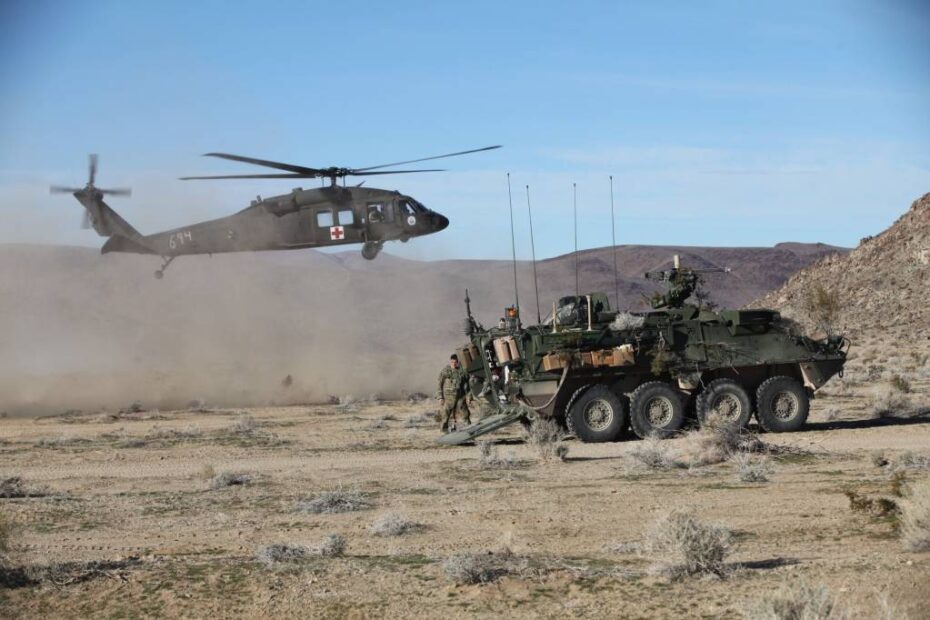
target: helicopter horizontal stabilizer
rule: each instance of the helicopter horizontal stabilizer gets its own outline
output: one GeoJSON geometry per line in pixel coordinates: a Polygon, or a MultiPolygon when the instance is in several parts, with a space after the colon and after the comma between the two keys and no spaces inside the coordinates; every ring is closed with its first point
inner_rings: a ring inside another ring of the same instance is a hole
{"type": "Polygon", "coordinates": [[[132,239],[119,234],[113,234],[101,248],[101,253],[104,254],[112,252],[118,252],[144,254],[157,254],[157,252],[141,243],[142,238],[132,239]]]}

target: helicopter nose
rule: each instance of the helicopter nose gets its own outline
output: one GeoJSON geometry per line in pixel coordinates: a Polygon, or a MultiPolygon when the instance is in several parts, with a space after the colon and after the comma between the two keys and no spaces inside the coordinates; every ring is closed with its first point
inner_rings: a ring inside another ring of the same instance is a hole
{"type": "Polygon", "coordinates": [[[433,214],[434,226],[435,231],[439,231],[443,230],[448,227],[449,223],[449,219],[441,214],[435,213],[433,214]]]}

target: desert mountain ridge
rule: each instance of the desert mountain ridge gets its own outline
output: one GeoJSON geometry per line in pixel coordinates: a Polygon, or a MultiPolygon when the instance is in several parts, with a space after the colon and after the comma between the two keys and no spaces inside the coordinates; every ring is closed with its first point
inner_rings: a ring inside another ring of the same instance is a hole
{"type": "Polygon", "coordinates": [[[812,293],[819,289],[835,300],[837,310],[832,321],[834,330],[854,337],[868,332],[924,340],[930,338],[930,192],[913,202],[908,211],[886,230],[874,236],[863,239],[859,246],[850,252],[824,255],[790,277],[785,284],[753,301],[752,307],[773,307],[811,329],[816,327],[808,309],[812,293]]]}
{"type": "MultiPolygon", "coordinates": [[[[0,413],[122,407],[137,400],[150,407],[184,406],[193,399],[229,406],[271,402],[297,402],[337,395],[397,394],[405,390],[432,392],[436,374],[448,353],[463,342],[464,292],[468,289],[476,319],[490,325],[514,299],[512,263],[505,260],[411,260],[383,254],[376,261],[364,261],[355,250],[329,254],[312,250],[185,257],[174,262],[162,281],[151,277],[159,262],[151,256],[104,254],[93,248],[62,246],[0,245],[0,352],[0,413]],[[281,379],[293,377],[286,390],[281,379]]],[[[844,249],[821,244],[784,243],[774,247],[732,248],[618,245],[620,308],[643,309],[642,297],[658,289],[642,277],[644,271],[668,267],[676,253],[691,267],[730,267],[733,272],[706,277],[712,300],[736,308],[783,284],[791,274],[825,256],[844,254],[844,249]]],[[[556,298],[575,292],[574,255],[567,255],[539,261],[540,313],[545,316],[556,298]]],[[[613,250],[609,246],[578,253],[581,292],[604,290],[614,297],[613,250]]],[[[536,322],[531,262],[518,262],[519,294],[524,322],[536,322]]]]}

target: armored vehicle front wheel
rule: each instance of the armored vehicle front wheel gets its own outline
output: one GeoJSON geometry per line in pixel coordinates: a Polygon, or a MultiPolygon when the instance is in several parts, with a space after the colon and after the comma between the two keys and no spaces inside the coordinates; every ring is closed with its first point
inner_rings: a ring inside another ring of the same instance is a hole
{"type": "Polygon", "coordinates": [[[747,425],[751,417],[752,409],[750,397],[744,388],[733,380],[724,378],[711,381],[697,397],[696,410],[699,421],[703,425],[709,420],[714,420],[743,428],[747,425]]]}
{"type": "Polygon", "coordinates": [[[669,384],[660,381],[646,382],[635,389],[630,398],[630,418],[632,429],[637,436],[643,439],[652,436],[663,438],[671,437],[681,429],[685,422],[683,401],[678,392],[669,384]]]}
{"type": "Polygon", "coordinates": [[[595,385],[579,396],[571,406],[567,414],[570,421],[569,427],[581,441],[591,443],[617,441],[627,424],[627,412],[622,399],[604,385],[595,385]]]}
{"type": "Polygon", "coordinates": [[[808,395],[803,386],[795,379],[785,376],[776,376],[768,379],[761,384],[757,391],[757,420],[764,430],[770,432],[788,432],[800,430],[807,420],[810,404],[808,395]]]}

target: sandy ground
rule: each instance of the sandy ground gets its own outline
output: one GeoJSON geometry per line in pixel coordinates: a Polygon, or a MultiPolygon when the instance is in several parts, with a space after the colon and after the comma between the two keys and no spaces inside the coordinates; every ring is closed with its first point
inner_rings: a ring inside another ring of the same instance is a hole
{"type": "MultiPolygon", "coordinates": [[[[867,404],[873,385],[852,385],[816,399],[808,431],[763,437],[765,441],[793,449],[772,459],[775,469],[768,483],[741,483],[731,462],[684,470],[652,471],[637,464],[630,454],[640,441],[590,445],[570,440],[567,460],[543,462],[515,428],[494,435],[500,455],[514,460],[510,468],[481,468],[476,446],[439,447],[435,425],[423,417],[432,403],[361,403],[345,406],[304,406],[234,410],[75,414],[38,419],[0,419],[0,477],[21,476],[27,485],[51,495],[0,500],[0,511],[16,525],[11,564],[18,567],[62,563],[72,568],[58,579],[0,589],[0,616],[151,616],[458,617],[483,616],[742,617],[747,604],[784,584],[824,584],[856,617],[878,617],[880,596],[911,618],[930,617],[930,553],[905,552],[891,520],[852,511],[844,490],[891,498],[890,475],[872,462],[873,452],[930,454],[930,417],[873,420],[867,404]],[[610,549],[618,543],[636,542],[659,513],[678,506],[731,529],[736,537],[727,577],[695,577],[672,581],[650,572],[650,557],[610,549]],[[458,585],[447,577],[442,562],[460,552],[501,552],[506,547],[518,558],[521,568],[489,585],[458,585]],[[345,556],[268,565],[255,560],[257,548],[277,542],[315,547],[329,533],[346,537],[345,556]],[[340,514],[298,513],[296,503],[338,488],[363,492],[372,508],[340,514]],[[422,527],[400,537],[373,535],[371,523],[388,511],[402,514],[422,527]],[[210,477],[225,471],[251,474],[252,484],[211,490],[210,477]],[[93,572],[88,562],[126,559],[93,572]]],[[[927,401],[930,380],[913,380],[912,402],[927,401]]],[[[930,469],[908,470],[907,484],[928,483],[930,469]]],[[[673,449],[689,440],[671,440],[673,449]]]]}

